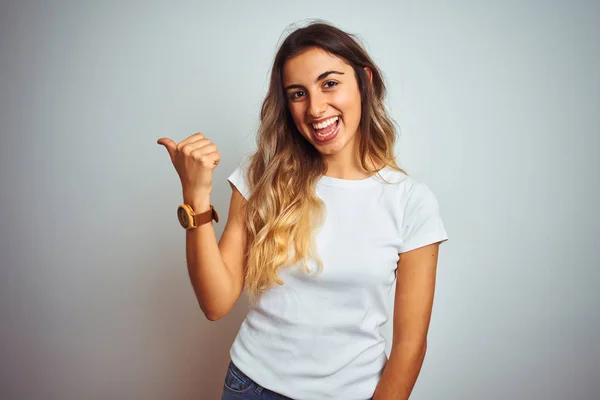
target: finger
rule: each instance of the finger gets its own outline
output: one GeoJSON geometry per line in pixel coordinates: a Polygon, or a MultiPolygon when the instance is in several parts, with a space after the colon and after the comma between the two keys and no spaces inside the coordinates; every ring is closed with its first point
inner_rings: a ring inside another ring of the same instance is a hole
{"type": "Polygon", "coordinates": [[[179,150],[179,151],[185,146],[198,140],[203,139],[204,139],[204,135],[200,132],[198,132],[188,137],[182,141],[177,144],[177,150],[179,150]]]}
{"type": "Polygon", "coordinates": [[[209,145],[213,144],[211,140],[206,138],[202,139],[200,139],[193,142],[190,142],[180,148],[178,144],[178,147],[179,151],[188,156],[193,152],[197,150],[205,147],[209,145]]]}
{"type": "Polygon", "coordinates": [[[209,156],[208,163],[214,168],[216,168],[220,161],[220,154],[219,152],[215,152],[207,155],[208,158],[209,156]]]}
{"type": "Polygon", "coordinates": [[[196,152],[193,157],[200,162],[205,168],[214,168],[219,164],[220,160],[220,154],[218,151],[214,151],[209,153],[200,154],[200,152],[196,152]]]}
{"type": "Polygon", "coordinates": [[[190,152],[190,155],[195,159],[199,159],[201,156],[209,154],[214,152],[218,152],[218,148],[217,148],[216,144],[212,143],[209,144],[201,147],[198,147],[194,149],[190,152]]]}
{"type": "Polygon", "coordinates": [[[171,159],[173,160],[176,152],[176,147],[177,145],[172,139],[168,138],[161,138],[156,142],[160,145],[163,145],[167,150],[171,159]]]}

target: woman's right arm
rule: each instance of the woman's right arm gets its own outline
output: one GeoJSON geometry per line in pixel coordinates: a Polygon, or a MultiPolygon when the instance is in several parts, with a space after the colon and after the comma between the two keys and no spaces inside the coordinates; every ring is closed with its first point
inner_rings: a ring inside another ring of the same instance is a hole
{"type": "MultiPolygon", "coordinates": [[[[246,201],[237,189],[232,184],[232,191],[227,222],[220,240],[217,244],[213,223],[207,223],[186,232],[186,257],[190,279],[200,307],[209,320],[214,321],[223,317],[231,310],[241,294],[244,284],[245,251],[246,247],[245,218],[245,205],[246,201]]],[[[198,214],[211,208],[209,195],[198,198],[190,198],[184,194],[184,202],[191,205],[198,214]]]]}
{"type": "MultiPolygon", "coordinates": [[[[218,320],[230,311],[241,294],[244,284],[246,238],[245,227],[245,200],[238,190],[232,185],[233,190],[227,223],[219,244],[217,242],[212,221],[186,231],[186,257],[190,279],[199,304],[206,317],[210,320],[218,320]]],[[[221,159],[216,145],[201,133],[196,133],[178,143],[169,138],[160,138],[157,144],[164,145],[181,180],[184,203],[190,205],[196,213],[201,213],[210,209],[210,198],[214,170],[221,159]]]]}

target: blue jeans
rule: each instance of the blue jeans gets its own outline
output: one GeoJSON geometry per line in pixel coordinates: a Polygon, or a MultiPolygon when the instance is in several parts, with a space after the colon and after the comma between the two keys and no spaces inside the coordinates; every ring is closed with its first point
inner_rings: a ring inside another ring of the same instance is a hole
{"type": "Polygon", "coordinates": [[[230,362],[225,379],[222,396],[221,400],[292,400],[292,399],[262,387],[255,382],[238,369],[233,362],[230,362]]]}

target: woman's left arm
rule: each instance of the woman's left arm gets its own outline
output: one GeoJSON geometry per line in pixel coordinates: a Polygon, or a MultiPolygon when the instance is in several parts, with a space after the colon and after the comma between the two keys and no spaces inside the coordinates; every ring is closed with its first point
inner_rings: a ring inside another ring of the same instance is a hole
{"type": "Polygon", "coordinates": [[[425,355],[427,344],[427,335],[432,309],[436,277],[439,243],[435,243],[400,254],[397,270],[393,323],[393,340],[389,359],[373,396],[373,400],[405,400],[409,398],[420,371],[425,355]]]}

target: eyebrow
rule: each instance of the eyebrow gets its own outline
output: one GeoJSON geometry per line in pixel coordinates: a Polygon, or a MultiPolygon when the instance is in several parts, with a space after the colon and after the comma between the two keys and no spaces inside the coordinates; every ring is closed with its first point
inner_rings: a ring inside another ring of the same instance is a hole
{"type": "MultiPolygon", "coordinates": [[[[343,72],[335,71],[331,70],[333,71],[327,71],[319,75],[315,81],[315,83],[317,83],[332,74],[336,74],[343,75],[345,74],[343,72]]],[[[305,88],[301,85],[297,84],[293,84],[288,86],[285,88],[286,91],[290,89],[299,88],[305,88]]]]}

